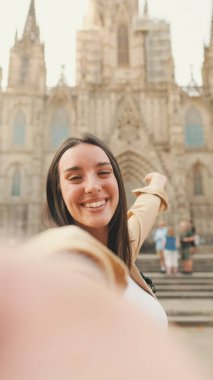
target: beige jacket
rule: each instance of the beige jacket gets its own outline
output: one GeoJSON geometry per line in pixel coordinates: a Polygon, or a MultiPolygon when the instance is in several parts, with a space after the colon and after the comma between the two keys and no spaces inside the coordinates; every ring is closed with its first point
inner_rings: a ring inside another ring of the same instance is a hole
{"type": "MultiPolygon", "coordinates": [[[[105,246],[95,239],[88,233],[76,226],[71,226],[59,227],[46,230],[30,240],[25,245],[24,250],[27,254],[36,255],[48,255],[52,256],[55,253],[82,253],[81,257],[86,257],[95,263],[96,268],[103,274],[104,280],[108,287],[112,287],[118,290],[124,290],[127,285],[128,270],[125,264],[105,246]]],[[[156,219],[157,215],[167,207],[167,197],[165,192],[161,190],[149,186],[132,191],[138,198],[128,212],[128,221],[130,234],[133,262],[135,262],[141,246],[151,229],[156,219]]],[[[146,291],[153,295],[153,293],[142,278],[135,264],[133,264],[130,273],[133,280],[146,291]]],[[[76,270],[83,267],[87,275],[91,270],[91,275],[95,276],[99,279],[97,271],[94,273],[87,260],[81,260],[76,270]]],[[[75,255],[76,262],[79,261],[77,256],[75,255]]]]}
{"type": "Polygon", "coordinates": [[[132,259],[133,264],[130,273],[131,278],[141,287],[148,292],[153,295],[153,293],[141,276],[135,264],[137,258],[141,247],[144,241],[148,235],[155,222],[158,215],[168,207],[168,200],[167,195],[165,191],[151,186],[147,186],[145,187],[133,190],[133,193],[138,197],[128,212],[128,222],[130,237],[132,253],[132,259]]]}
{"type": "Polygon", "coordinates": [[[122,291],[127,287],[127,280],[128,270],[125,264],[105,246],[87,232],[76,226],[72,225],[70,226],[58,227],[48,229],[32,238],[22,247],[22,254],[26,254],[29,257],[41,257],[59,258],[58,254],[71,254],[72,258],[72,268],[80,273],[94,278],[94,280],[101,281],[108,286],[106,287],[122,291]]]}

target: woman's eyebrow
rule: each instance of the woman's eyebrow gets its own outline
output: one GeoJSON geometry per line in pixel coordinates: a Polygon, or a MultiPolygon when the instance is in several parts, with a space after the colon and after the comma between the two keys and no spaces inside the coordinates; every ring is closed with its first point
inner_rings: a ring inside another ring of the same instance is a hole
{"type": "Polygon", "coordinates": [[[74,167],[70,167],[64,170],[64,172],[73,171],[77,171],[81,170],[81,167],[79,166],[72,166],[74,167]]]}
{"type": "Polygon", "coordinates": [[[98,164],[97,162],[97,167],[106,166],[112,166],[110,162],[99,162],[98,164]]]}
{"type": "MultiPolygon", "coordinates": [[[[63,171],[65,172],[74,171],[78,171],[82,169],[80,166],[75,166],[67,168],[63,171]]],[[[98,162],[96,166],[98,167],[107,166],[111,166],[111,163],[109,162],[98,162]]]]}

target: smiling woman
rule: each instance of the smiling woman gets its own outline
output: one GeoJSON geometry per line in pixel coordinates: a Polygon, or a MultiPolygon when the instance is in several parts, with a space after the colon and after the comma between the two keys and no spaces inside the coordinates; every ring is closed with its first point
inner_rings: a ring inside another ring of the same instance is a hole
{"type": "Polygon", "coordinates": [[[126,263],[130,268],[131,264],[131,257],[127,223],[127,207],[124,186],[119,167],[114,157],[106,145],[100,140],[94,136],[88,134],[82,139],[71,138],[67,139],[57,151],[50,167],[47,179],[47,215],[49,220],[59,226],[76,224],[87,230],[95,237],[106,245],[126,263]],[[104,204],[98,208],[92,207],[88,207],[88,204],[93,204],[104,201],[104,204]]]}
{"type": "Polygon", "coordinates": [[[140,304],[145,312],[151,315],[163,325],[167,324],[165,314],[152,291],[141,276],[135,264],[141,245],[152,227],[159,213],[167,208],[167,196],[164,190],[166,183],[166,177],[157,173],[149,173],[145,179],[147,186],[134,190],[137,199],[128,212],[123,180],[117,161],[108,147],[100,139],[88,133],[82,138],[70,138],[65,141],[55,154],[48,173],[46,190],[47,202],[47,216],[50,222],[57,226],[77,225],[88,232],[107,247],[127,265],[130,274],[125,295],[140,304]]]}

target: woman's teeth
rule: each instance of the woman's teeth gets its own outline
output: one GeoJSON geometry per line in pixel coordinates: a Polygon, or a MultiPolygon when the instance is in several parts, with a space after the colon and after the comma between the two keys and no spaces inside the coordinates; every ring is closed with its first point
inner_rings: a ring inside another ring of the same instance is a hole
{"type": "Polygon", "coordinates": [[[107,202],[104,200],[102,201],[94,202],[90,203],[86,203],[83,205],[87,208],[97,208],[105,204],[107,202]]]}

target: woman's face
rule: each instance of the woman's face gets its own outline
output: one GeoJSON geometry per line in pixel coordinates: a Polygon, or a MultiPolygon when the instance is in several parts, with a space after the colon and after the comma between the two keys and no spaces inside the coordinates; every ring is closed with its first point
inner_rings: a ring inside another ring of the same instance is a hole
{"type": "Polygon", "coordinates": [[[104,231],[108,233],[108,225],[114,214],[118,204],[119,198],[119,194],[118,185],[109,158],[103,150],[97,146],[89,144],[83,143],[75,146],[67,150],[62,156],[59,162],[59,174],[61,190],[63,198],[68,210],[77,224],[92,233],[94,229],[99,231],[101,235],[104,231]]]}

